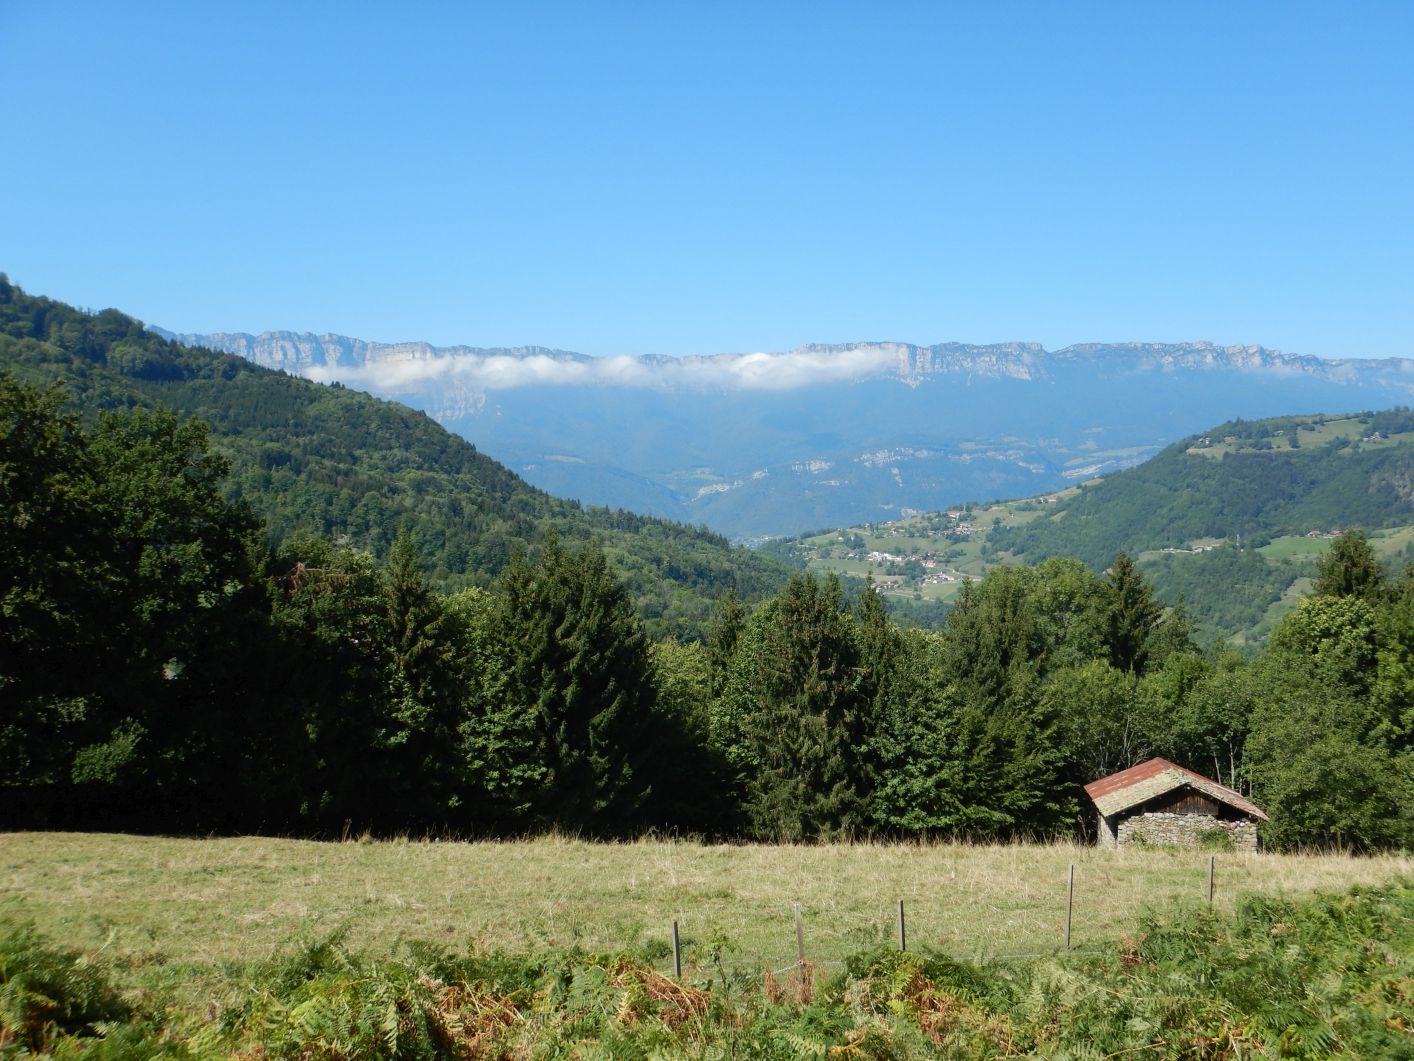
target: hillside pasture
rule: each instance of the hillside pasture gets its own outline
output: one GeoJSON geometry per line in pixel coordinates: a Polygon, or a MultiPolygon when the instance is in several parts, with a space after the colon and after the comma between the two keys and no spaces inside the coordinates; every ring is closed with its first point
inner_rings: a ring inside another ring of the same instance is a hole
{"type": "Polygon", "coordinates": [[[1347,453],[1405,445],[1414,442],[1414,431],[1372,432],[1370,415],[1327,418],[1318,416],[1283,418],[1269,422],[1275,426],[1254,436],[1221,436],[1215,431],[1186,450],[1190,454],[1220,459],[1227,454],[1241,452],[1260,452],[1279,453],[1294,448],[1311,450],[1337,442],[1348,444],[1347,453]]]}
{"type": "MultiPolygon", "coordinates": [[[[1333,538],[1323,536],[1314,538],[1300,535],[1277,536],[1257,550],[1264,556],[1278,560],[1292,560],[1314,563],[1328,552],[1333,538]]],[[[1414,526],[1396,526],[1368,531],[1370,545],[1376,556],[1383,560],[1396,563],[1407,555],[1414,540],[1414,526]]],[[[1328,532],[1333,536],[1336,531],[1332,530],[1328,532]]]]}
{"type": "MultiPolygon", "coordinates": [[[[1048,505],[1035,498],[971,506],[965,513],[960,506],[949,510],[960,515],[954,520],[944,511],[914,515],[897,520],[873,523],[801,538],[796,545],[809,570],[820,575],[831,573],[861,579],[872,575],[884,596],[918,597],[930,601],[949,601],[959,594],[963,578],[980,579],[997,563],[997,558],[984,556],[982,548],[993,526],[1020,527],[1046,514],[1048,505]],[[948,576],[950,581],[934,581],[888,575],[889,562],[868,560],[871,553],[934,561],[936,566],[926,573],[931,576],[948,576]],[[959,523],[973,527],[971,534],[960,538],[948,536],[959,523]]],[[[1074,493],[1073,488],[1046,497],[1067,497],[1074,493]]]]}
{"type": "MultiPolygon", "coordinates": [[[[1074,943],[1079,949],[1114,942],[1131,930],[1139,910],[1205,894],[1208,855],[1199,851],[1098,849],[1070,844],[963,845],[959,844],[711,845],[663,839],[610,844],[558,838],[513,842],[382,841],[318,842],[265,838],[189,839],[70,833],[0,834],[0,918],[31,922],[54,940],[120,957],[137,983],[176,982],[193,997],[213,991],[245,965],[342,928],[351,946],[388,954],[404,939],[528,952],[579,946],[592,951],[633,950],[669,967],[666,946],[672,921],[679,921],[688,963],[705,962],[710,947],[743,971],[782,967],[795,961],[794,902],[801,903],[807,957],[829,963],[894,937],[897,900],[905,899],[910,945],[980,959],[1057,951],[1063,939],[1067,866],[1075,863],[1074,943]]],[[[1414,875],[1414,858],[1401,856],[1218,854],[1216,902],[1225,909],[1243,892],[1297,895],[1414,875]]]]}

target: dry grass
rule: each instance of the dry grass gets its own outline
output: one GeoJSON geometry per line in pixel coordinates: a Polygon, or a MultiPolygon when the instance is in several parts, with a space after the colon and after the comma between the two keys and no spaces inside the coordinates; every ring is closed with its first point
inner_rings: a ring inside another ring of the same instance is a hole
{"type": "MultiPolygon", "coordinates": [[[[59,942],[86,947],[104,946],[139,965],[179,965],[200,979],[228,963],[264,958],[298,940],[347,925],[350,944],[386,952],[402,937],[528,950],[546,947],[626,948],[668,938],[670,922],[679,919],[689,961],[715,936],[732,941],[731,962],[756,969],[789,965],[795,953],[792,901],[803,904],[807,957],[826,962],[893,937],[896,900],[906,899],[910,941],[964,957],[1053,950],[1062,940],[1067,863],[1076,863],[1074,941],[1078,948],[1121,937],[1142,905],[1205,893],[1207,854],[1153,850],[1105,851],[1065,844],[993,846],[937,845],[730,846],[651,840],[609,845],[551,838],[520,842],[432,842],[326,843],[264,838],[194,840],[92,834],[0,833],[0,916],[30,920],[59,942]]],[[[1217,902],[1225,906],[1243,891],[1302,893],[1414,874],[1414,857],[1218,855],[1217,902]]]]}

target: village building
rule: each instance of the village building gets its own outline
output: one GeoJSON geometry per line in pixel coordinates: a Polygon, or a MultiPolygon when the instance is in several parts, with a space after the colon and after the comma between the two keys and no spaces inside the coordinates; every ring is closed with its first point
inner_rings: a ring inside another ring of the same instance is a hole
{"type": "Polygon", "coordinates": [[[1098,809],[1098,845],[1117,847],[1136,842],[1158,845],[1197,846],[1211,836],[1226,833],[1237,851],[1255,852],[1258,848],[1257,821],[1270,820],[1262,811],[1236,791],[1159,757],[1085,785],[1085,790],[1098,809]]]}

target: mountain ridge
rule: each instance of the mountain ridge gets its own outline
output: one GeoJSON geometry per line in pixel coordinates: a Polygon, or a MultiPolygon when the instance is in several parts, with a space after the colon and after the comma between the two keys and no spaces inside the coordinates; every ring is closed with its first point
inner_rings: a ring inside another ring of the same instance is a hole
{"type": "Polygon", "coordinates": [[[848,526],[961,503],[1038,494],[1107,471],[1134,465],[1186,434],[1235,417],[1253,418],[1333,408],[1381,408],[1414,399],[1414,359],[1325,359],[1252,344],[1184,343],[1080,343],[1049,352],[1040,343],[815,343],[776,353],[599,357],[545,347],[437,347],[427,343],[381,344],[329,334],[270,332],[181,336],[293,374],[361,389],[414,406],[506,463],[533,484],[554,494],[708,526],[741,542],[801,533],[820,526],[848,526]]]}
{"type": "Polygon", "coordinates": [[[970,371],[1014,378],[1034,378],[1037,369],[1100,362],[1112,363],[1126,355],[1139,359],[1128,368],[1288,369],[1310,374],[1366,374],[1390,369],[1409,376],[1408,385],[1414,394],[1414,358],[1334,358],[1288,353],[1260,344],[1221,344],[1206,339],[1168,343],[1137,340],[1075,343],[1051,351],[1039,342],[1015,341],[981,344],[950,341],[926,345],[894,340],[865,340],[840,343],[804,343],[792,350],[699,354],[674,357],[663,355],[591,355],[546,346],[480,347],[465,344],[439,345],[420,340],[389,342],[361,339],[340,334],[271,330],[260,332],[175,333],[155,326],[151,329],[164,338],[242,356],[265,366],[298,372],[315,367],[363,367],[380,361],[413,359],[502,358],[518,360],[540,357],[555,361],[589,364],[629,361],[648,366],[715,364],[746,358],[780,358],[803,354],[840,357],[863,352],[881,355],[879,361],[893,360],[893,372],[861,363],[858,378],[893,374],[903,383],[940,373],[970,371]]]}

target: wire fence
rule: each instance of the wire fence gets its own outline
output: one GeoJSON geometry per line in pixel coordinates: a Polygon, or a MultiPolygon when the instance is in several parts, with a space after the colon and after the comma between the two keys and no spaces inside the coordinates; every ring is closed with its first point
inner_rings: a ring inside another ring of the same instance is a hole
{"type": "MultiPolygon", "coordinates": [[[[1057,899],[1058,929],[1053,944],[1049,946],[1038,940],[1035,950],[996,952],[978,951],[968,954],[956,953],[925,942],[922,948],[932,954],[940,954],[950,959],[978,964],[1039,959],[1064,955],[1091,956],[1106,953],[1110,947],[1093,945],[1077,947],[1074,941],[1076,884],[1075,863],[1070,863],[1067,868],[1063,902],[1057,899]]],[[[807,968],[844,968],[846,963],[841,960],[811,957],[809,922],[806,909],[800,902],[792,902],[796,954],[794,961],[776,968],[767,968],[767,976],[795,973],[807,968]]],[[[893,927],[895,944],[900,952],[908,951],[910,944],[906,901],[899,898],[896,907],[896,921],[893,927]]],[[[671,922],[673,974],[681,979],[685,953],[678,920],[671,922]]],[[[1208,906],[1214,903],[1216,882],[1216,856],[1209,856],[1204,895],[1208,906]]]]}

